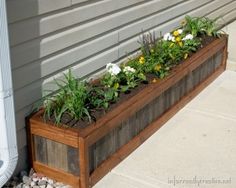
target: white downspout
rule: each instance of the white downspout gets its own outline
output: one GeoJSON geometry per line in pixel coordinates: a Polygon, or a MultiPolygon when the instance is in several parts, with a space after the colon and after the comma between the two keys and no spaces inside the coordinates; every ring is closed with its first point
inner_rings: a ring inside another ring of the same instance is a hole
{"type": "Polygon", "coordinates": [[[16,135],[15,116],[14,106],[13,99],[13,94],[11,72],[10,58],[9,49],[8,28],[6,12],[6,4],[5,0],[0,0],[0,187],[2,187],[9,179],[12,175],[16,167],[18,158],[17,147],[16,135]]]}

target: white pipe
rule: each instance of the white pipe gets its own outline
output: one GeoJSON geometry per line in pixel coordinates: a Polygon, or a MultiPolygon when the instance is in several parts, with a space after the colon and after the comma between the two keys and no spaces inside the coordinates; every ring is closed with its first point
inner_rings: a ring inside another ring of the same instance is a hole
{"type": "Polygon", "coordinates": [[[6,12],[6,4],[5,0],[0,0],[0,160],[3,162],[0,168],[0,188],[9,180],[13,173],[17,164],[18,157],[17,146],[16,134],[15,117],[12,83],[11,72],[10,58],[9,49],[8,28],[6,12]]]}

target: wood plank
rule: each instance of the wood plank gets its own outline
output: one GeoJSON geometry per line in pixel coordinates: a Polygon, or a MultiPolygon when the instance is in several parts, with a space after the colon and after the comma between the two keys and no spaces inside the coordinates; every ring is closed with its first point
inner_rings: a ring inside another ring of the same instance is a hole
{"type": "MultiPolygon", "coordinates": [[[[47,152],[48,162],[48,166],[51,167],[58,168],[66,172],[68,172],[68,162],[67,149],[67,145],[62,144],[48,139],[46,139],[47,146],[46,150],[47,152]]],[[[44,150],[43,152],[45,152],[44,150]]]]}
{"type": "Polygon", "coordinates": [[[63,182],[74,187],[75,188],[80,188],[80,178],[78,177],[56,168],[49,167],[46,165],[42,164],[38,162],[34,162],[34,163],[33,167],[35,171],[43,174],[56,180],[60,182],[63,182]]]}
{"type": "Polygon", "coordinates": [[[79,165],[79,153],[77,148],[75,148],[68,146],[67,149],[68,169],[69,172],[74,175],[79,176],[80,172],[79,165]]]}
{"type": "Polygon", "coordinates": [[[33,136],[34,140],[34,145],[35,161],[41,162],[42,163],[46,165],[47,163],[48,165],[48,157],[47,144],[47,140],[45,138],[38,136],[35,135],[33,136]]]}
{"type": "Polygon", "coordinates": [[[89,186],[89,147],[85,140],[83,138],[79,138],[79,149],[80,169],[80,188],[88,188],[89,186]]]}
{"type": "Polygon", "coordinates": [[[103,163],[91,174],[90,179],[90,184],[93,185],[101,179],[106,174],[124,159],[133,151],[139,146],[148,138],[158,130],[165,123],[175,114],[182,108],[207,86],[217,77],[225,70],[223,66],[221,66],[210,76],[193,90],[187,95],[182,98],[182,100],[177,103],[170,109],[164,114],[154,122],[151,124],[146,128],[138,135],[134,138],[127,144],[124,146],[113,155],[110,157],[103,163]]]}
{"type": "Polygon", "coordinates": [[[76,129],[66,128],[62,128],[54,126],[56,125],[47,124],[49,123],[45,123],[37,116],[40,116],[42,112],[43,111],[40,111],[34,116],[30,119],[30,124],[31,134],[37,135],[42,137],[47,138],[60,143],[71,146],[77,148],[78,148],[78,134],[76,129]]]}

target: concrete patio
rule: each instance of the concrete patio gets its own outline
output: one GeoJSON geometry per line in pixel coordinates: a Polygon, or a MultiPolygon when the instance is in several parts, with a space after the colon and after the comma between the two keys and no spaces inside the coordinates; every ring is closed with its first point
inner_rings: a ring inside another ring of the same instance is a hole
{"type": "Polygon", "coordinates": [[[141,146],[100,181],[96,184],[95,188],[163,188],[176,187],[180,188],[184,187],[189,188],[193,187],[214,188],[236,188],[236,91],[236,54],[234,51],[236,48],[236,22],[234,22],[223,29],[229,34],[229,58],[227,70],[202,92],[191,102],[170,120],[157,132],[141,146]]]}

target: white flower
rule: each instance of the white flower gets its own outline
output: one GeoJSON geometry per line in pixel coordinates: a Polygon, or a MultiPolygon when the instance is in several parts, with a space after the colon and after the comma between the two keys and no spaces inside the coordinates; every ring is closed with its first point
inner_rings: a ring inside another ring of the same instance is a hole
{"type": "Polygon", "coordinates": [[[183,30],[181,29],[179,29],[177,30],[179,34],[182,34],[183,30]]]}
{"type": "Polygon", "coordinates": [[[170,40],[173,42],[177,41],[174,39],[176,38],[172,36],[170,40]]]}
{"type": "Polygon", "coordinates": [[[125,66],[127,67],[124,67],[123,71],[126,73],[130,72],[134,73],[136,70],[133,68],[129,66],[125,66]]]}
{"type": "Polygon", "coordinates": [[[193,35],[192,34],[188,34],[181,40],[192,40],[193,39],[193,35]]]}
{"type": "Polygon", "coordinates": [[[115,64],[111,63],[108,63],[106,66],[106,70],[112,75],[116,75],[120,73],[121,70],[119,66],[115,64]]]}
{"type": "Polygon", "coordinates": [[[168,39],[168,41],[173,39],[171,38],[173,37],[170,33],[166,33],[163,37],[163,40],[167,41],[168,39]]]}

